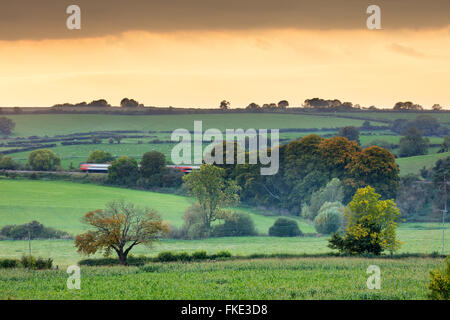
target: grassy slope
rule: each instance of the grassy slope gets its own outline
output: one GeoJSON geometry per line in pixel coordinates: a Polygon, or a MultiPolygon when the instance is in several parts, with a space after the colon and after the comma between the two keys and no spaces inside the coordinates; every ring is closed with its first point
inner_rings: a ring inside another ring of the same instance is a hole
{"type": "Polygon", "coordinates": [[[424,167],[429,168],[433,167],[437,160],[446,157],[450,156],[450,151],[445,153],[438,153],[419,156],[409,157],[405,158],[401,158],[395,159],[400,168],[400,175],[403,176],[410,173],[414,173],[416,174],[424,167]]]}
{"type": "MultiPolygon", "coordinates": [[[[177,226],[182,224],[182,216],[193,200],[189,198],[175,195],[110,187],[100,186],[89,184],[81,184],[59,181],[6,180],[0,180],[0,192],[2,196],[0,200],[0,225],[25,223],[35,219],[47,226],[53,227],[73,233],[81,232],[84,228],[80,220],[83,215],[89,211],[101,208],[109,201],[122,199],[133,202],[141,206],[151,207],[159,212],[164,219],[177,226]]],[[[277,218],[256,214],[254,209],[241,208],[237,211],[245,211],[251,215],[259,232],[267,234],[269,228],[277,218]]],[[[313,227],[303,222],[299,222],[300,228],[305,232],[315,232],[313,227]]]]}
{"type": "Polygon", "coordinates": [[[246,300],[261,299],[387,299],[395,300],[402,299],[426,299],[429,280],[429,270],[442,265],[442,259],[407,259],[395,260],[352,258],[325,258],[303,259],[279,259],[208,262],[184,264],[154,264],[142,267],[82,268],[81,290],[66,290],[67,275],[65,270],[39,271],[32,272],[19,269],[3,271],[0,275],[0,299],[161,299],[242,299],[246,300]],[[366,272],[369,265],[378,265],[382,271],[381,290],[369,290],[366,284],[368,276],[366,272]]]}

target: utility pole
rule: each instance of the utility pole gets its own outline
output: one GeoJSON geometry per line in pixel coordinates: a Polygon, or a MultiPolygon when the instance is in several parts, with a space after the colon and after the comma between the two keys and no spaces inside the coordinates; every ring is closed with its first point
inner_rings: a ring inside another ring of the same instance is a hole
{"type": "Polygon", "coordinates": [[[446,174],[448,173],[444,173],[444,210],[442,210],[442,255],[444,255],[445,251],[445,217],[447,213],[447,189],[446,174]]]}

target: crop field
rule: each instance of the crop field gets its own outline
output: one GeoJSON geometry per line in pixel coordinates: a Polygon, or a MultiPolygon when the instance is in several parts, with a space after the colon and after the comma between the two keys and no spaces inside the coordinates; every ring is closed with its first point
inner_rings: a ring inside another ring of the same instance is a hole
{"type": "Polygon", "coordinates": [[[149,299],[153,300],[190,299],[198,300],[209,299],[244,299],[248,300],[285,299],[393,299],[426,299],[429,279],[429,270],[442,265],[443,259],[419,258],[396,259],[329,258],[297,258],[287,259],[242,260],[192,263],[185,264],[179,263],[162,264],[158,263],[137,267],[122,268],[118,267],[81,267],[81,290],[70,290],[66,288],[67,275],[65,270],[39,271],[25,271],[21,269],[0,271],[0,299],[149,299]],[[381,290],[369,290],[366,285],[367,277],[366,270],[371,265],[380,266],[381,276],[381,290]]]}

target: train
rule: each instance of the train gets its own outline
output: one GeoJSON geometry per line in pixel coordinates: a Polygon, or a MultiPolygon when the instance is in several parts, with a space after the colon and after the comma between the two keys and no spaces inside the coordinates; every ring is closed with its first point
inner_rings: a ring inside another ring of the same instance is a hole
{"type": "MultiPolygon", "coordinates": [[[[83,163],[79,165],[82,172],[93,173],[108,173],[108,169],[110,165],[111,164],[101,164],[87,163],[83,163]]],[[[200,168],[200,166],[186,165],[167,165],[166,168],[171,168],[180,169],[184,174],[188,174],[192,172],[192,171],[200,168]]]]}

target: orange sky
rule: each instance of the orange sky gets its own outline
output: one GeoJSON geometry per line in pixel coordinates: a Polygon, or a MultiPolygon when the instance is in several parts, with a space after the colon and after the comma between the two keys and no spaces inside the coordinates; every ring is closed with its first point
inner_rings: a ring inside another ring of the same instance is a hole
{"type": "Polygon", "coordinates": [[[356,27],[329,29],[289,27],[218,30],[203,28],[193,30],[121,31],[113,34],[73,38],[23,38],[0,40],[0,106],[50,106],[56,103],[90,101],[104,97],[113,105],[118,105],[123,97],[133,98],[148,106],[205,107],[218,107],[220,101],[227,98],[234,107],[245,107],[251,102],[262,104],[287,99],[292,106],[300,106],[305,99],[316,97],[349,101],[365,106],[391,107],[398,101],[410,100],[428,108],[437,103],[450,108],[449,72],[450,68],[450,27],[437,26],[405,29],[400,26],[374,31],[356,27]]]}

